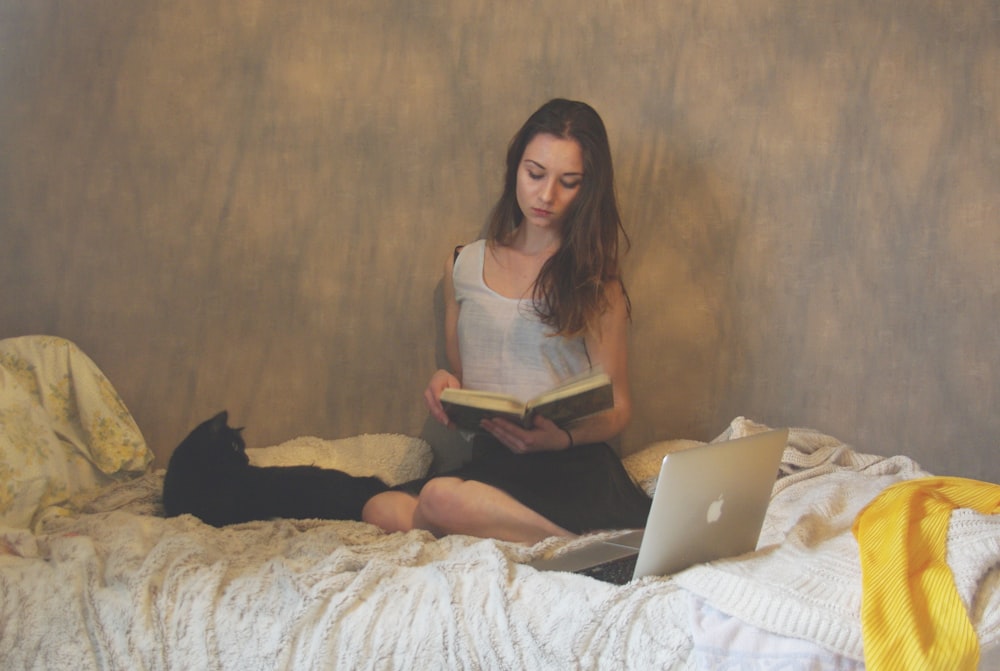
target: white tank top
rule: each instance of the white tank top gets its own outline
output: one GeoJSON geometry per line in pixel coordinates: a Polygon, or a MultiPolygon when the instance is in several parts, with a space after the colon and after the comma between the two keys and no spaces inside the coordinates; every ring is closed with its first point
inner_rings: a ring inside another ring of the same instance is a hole
{"type": "Polygon", "coordinates": [[[533,299],[515,299],[504,297],[488,287],[483,278],[486,240],[478,240],[464,247],[455,261],[453,275],[456,299],[459,305],[458,336],[463,386],[470,389],[503,392],[525,400],[550,389],[566,379],[584,372],[591,368],[583,336],[568,338],[552,335],[553,329],[541,322],[535,311],[533,299]]]}

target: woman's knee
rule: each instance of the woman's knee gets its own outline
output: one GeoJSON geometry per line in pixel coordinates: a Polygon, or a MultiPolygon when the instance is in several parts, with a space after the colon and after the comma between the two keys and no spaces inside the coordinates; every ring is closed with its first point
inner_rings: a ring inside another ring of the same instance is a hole
{"type": "Polygon", "coordinates": [[[413,514],[417,504],[416,499],[408,494],[396,491],[391,491],[378,494],[370,499],[362,509],[362,521],[378,526],[386,531],[409,531],[413,525],[413,514]]]}
{"type": "Polygon", "coordinates": [[[447,529],[453,526],[453,522],[457,519],[462,519],[464,515],[465,503],[462,494],[464,481],[457,478],[443,477],[429,480],[421,490],[418,500],[418,516],[434,527],[441,529],[447,529]]]}

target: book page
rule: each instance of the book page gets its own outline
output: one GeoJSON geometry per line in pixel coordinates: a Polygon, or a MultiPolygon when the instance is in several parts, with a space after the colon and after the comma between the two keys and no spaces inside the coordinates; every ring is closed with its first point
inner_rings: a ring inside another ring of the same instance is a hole
{"type": "Polygon", "coordinates": [[[528,408],[534,407],[579,394],[589,390],[611,384],[610,376],[598,369],[573,377],[559,386],[536,397],[527,403],[528,408]]]}
{"type": "Polygon", "coordinates": [[[511,395],[493,392],[448,388],[441,393],[441,404],[450,403],[508,414],[520,414],[524,409],[524,404],[511,395]]]}

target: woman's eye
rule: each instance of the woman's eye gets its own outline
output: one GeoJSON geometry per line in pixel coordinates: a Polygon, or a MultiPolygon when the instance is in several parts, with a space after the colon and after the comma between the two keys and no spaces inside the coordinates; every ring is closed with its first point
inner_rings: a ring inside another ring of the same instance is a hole
{"type": "Polygon", "coordinates": [[[562,186],[567,189],[576,189],[580,184],[580,180],[569,182],[561,182],[562,186]]]}
{"type": "Polygon", "coordinates": [[[528,174],[531,179],[536,181],[541,180],[544,176],[544,175],[536,173],[530,172],[529,170],[528,174]]]}

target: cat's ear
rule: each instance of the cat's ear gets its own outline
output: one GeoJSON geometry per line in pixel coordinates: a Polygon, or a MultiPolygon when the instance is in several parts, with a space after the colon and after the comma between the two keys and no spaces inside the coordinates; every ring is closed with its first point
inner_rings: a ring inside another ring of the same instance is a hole
{"type": "Polygon", "coordinates": [[[213,430],[216,431],[226,428],[228,421],[228,412],[224,409],[210,420],[210,425],[213,430]]]}

